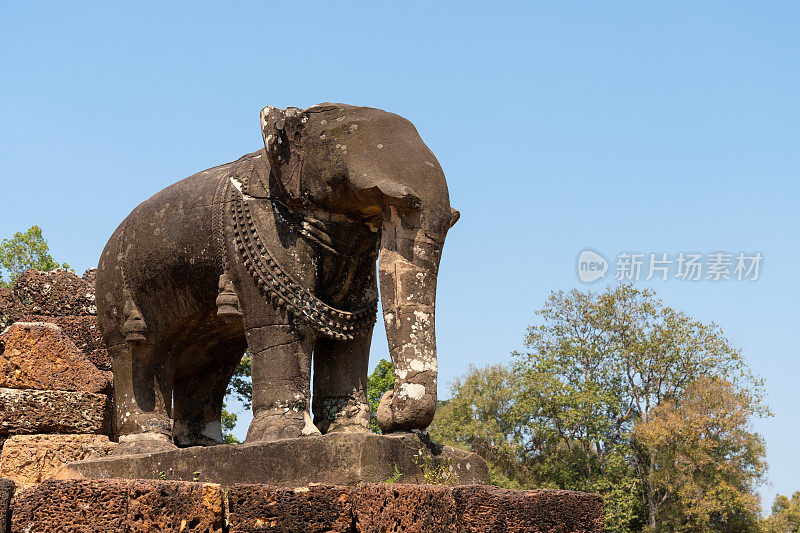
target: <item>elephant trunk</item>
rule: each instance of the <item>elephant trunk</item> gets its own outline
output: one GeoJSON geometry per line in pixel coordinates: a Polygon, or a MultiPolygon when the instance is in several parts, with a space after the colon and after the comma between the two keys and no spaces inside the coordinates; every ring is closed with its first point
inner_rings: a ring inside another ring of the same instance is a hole
{"type": "Polygon", "coordinates": [[[377,414],[378,425],[384,433],[399,431],[424,430],[433,420],[437,399],[437,375],[438,371],[435,329],[435,303],[437,274],[444,238],[440,240],[416,226],[400,220],[393,209],[392,214],[383,225],[379,272],[382,307],[390,353],[396,377],[393,390],[386,393],[381,400],[377,414]]]}

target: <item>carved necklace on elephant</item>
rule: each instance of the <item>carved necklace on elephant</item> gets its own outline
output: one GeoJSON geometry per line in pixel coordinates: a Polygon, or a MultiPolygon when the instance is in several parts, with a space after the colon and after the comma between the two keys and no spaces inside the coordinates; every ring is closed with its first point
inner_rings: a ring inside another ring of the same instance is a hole
{"type": "MultiPolygon", "coordinates": [[[[258,286],[261,292],[275,304],[286,308],[297,318],[325,336],[342,340],[351,340],[357,335],[366,331],[374,325],[377,313],[377,299],[368,302],[365,307],[349,311],[337,309],[323,302],[308,289],[298,282],[280,266],[259,234],[250,209],[250,199],[227,179],[225,179],[229,200],[221,205],[226,205],[233,232],[234,244],[244,265],[258,286]]],[[[272,200],[258,197],[259,201],[272,200]]]]}

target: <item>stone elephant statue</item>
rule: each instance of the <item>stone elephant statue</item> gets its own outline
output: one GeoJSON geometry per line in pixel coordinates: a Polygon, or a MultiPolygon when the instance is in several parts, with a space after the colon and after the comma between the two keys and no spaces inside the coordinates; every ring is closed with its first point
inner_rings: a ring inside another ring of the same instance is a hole
{"type": "Polygon", "coordinates": [[[227,385],[246,348],[252,357],[253,417],[246,441],[262,441],[335,432],[366,432],[370,415],[365,393],[370,343],[376,317],[379,286],[390,354],[397,375],[394,389],[382,397],[376,418],[383,432],[424,430],[433,419],[437,396],[437,362],[434,317],[437,274],[445,237],[460,215],[450,205],[446,181],[440,164],[408,120],[378,109],[323,103],[306,109],[265,107],[260,116],[265,148],[173,184],[136,207],[111,236],[99,261],[96,282],[98,320],[112,358],[119,453],[158,451],[184,446],[221,443],[220,413],[227,385]],[[311,391],[312,354],[314,367],[313,406],[311,391]]]}

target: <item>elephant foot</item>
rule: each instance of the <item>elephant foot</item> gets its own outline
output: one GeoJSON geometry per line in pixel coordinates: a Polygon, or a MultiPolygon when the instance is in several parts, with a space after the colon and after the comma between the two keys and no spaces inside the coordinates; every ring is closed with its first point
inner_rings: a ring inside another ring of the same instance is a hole
{"type": "Polygon", "coordinates": [[[265,442],[305,436],[322,435],[312,421],[308,411],[297,411],[277,408],[261,411],[256,414],[249,427],[245,442],[265,442]]]}
{"type": "Polygon", "coordinates": [[[369,433],[370,410],[368,404],[358,401],[350,396],[340,398],[327,398],[322,401],[322,407],[317,426],[324,434],[335,433],[369,433]]]}
{"type": "Polygon", "coordinates": [[[177,447],[172,441],[170,437],[162,433],[152,432],[146,432],[120,436],[119,443],[112,454],[116,456],[122,455],[145,454],[175,450],[177,447]]]}
{"type": "Polygon", "coordinates": [[[410,398],[407,393],[399,396],[393,391],[386,391],[380,400],[376,415],[378,425],[384,434],[396,432],[408,432],[416,430],[425,430],[432,422],[435,412],[435,394],[425,394],[420,398],[410,398]]]}

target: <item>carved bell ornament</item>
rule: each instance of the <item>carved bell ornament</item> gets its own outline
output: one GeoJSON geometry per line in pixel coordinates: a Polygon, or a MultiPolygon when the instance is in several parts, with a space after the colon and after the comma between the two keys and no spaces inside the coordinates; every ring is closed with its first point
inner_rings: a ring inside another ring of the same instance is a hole
{"type": "Polygon", "coordinates": [[[240,303],[234,287],[233,283],[228,274],[222,274],[219,279],[219,293],[216,299],[217,315],[223,319],[227,323],[232,323],[242,318],[243,314],[240,310],[240,303]]]}

